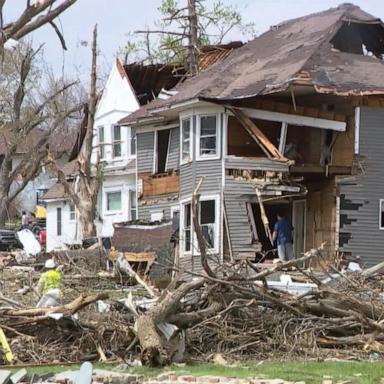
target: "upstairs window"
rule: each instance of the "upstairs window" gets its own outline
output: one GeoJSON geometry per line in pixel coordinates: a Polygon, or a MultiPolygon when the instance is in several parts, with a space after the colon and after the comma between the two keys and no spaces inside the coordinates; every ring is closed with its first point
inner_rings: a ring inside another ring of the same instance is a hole
{"type": "Polygon", "coordinates": [[[71,221],[75,221],[76,217],[76,208],[74,204],[70,204],[69,207],[69,220],[71,221]]]}
{"type": "Polygon", "coordinates": [[[131,156],[135,156],[136,154],[136,132],[134,128],[130,128],[130,154],[131,156]]]}
{"type": "Polygon", "coordinates": [[[114,158],[118,158],[121,157],[122,153],[121,152],[121,126],[117,125],[113,125],[115,126],[112,126],[112,140],[113,156],[114,158]]]}
{"type": "Polygon", "coordinates": [[[191,117],[187,117],[189,118],[182,119],[181,122],[181,162],[182,164],[187,162],[191,160],[191,117]]]}
{"type": "Polygon", "coordinates": [[[98,135],[99,147],[99,151],[100,159],[104,159],[105,157],[105,135],[104,128],[105,127],[101,126],[99,127],[98,128],[98,135]]]}
{"type": "Polygon", "coordinates": [[[217,115],[202,115],[198,117],[198,158],[218,158],[218,122],[217,115]]]}

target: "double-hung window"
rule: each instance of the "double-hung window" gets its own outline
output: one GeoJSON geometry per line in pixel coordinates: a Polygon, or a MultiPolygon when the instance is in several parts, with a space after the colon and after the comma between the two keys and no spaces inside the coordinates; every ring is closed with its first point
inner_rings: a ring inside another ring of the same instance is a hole
{"type": "Polygon", "coordinates": [[[118,158],[122,156],[121,150],[122,146],[121,145],[121,126],[117,125],[113,125],[112,128],[112,142],[113,156],[114,158],[118,158]]]}
{"type": "Polygon", "coordinates": [[[191,155],[191,128],[192,126],[191,121],[191,117],[189,117],[181,119],[181,162],[182,164],[187,162],[191,160],[192,156],[191,155]]]}
{"type": "Polygon", "coordinates": [[[213,200],[200,201],[199,220],[202,234],[206,242],[207,249],[214,249],[216,246],[216,238],[215,240],[216,234],[216,202],[217,201],[213,200]]]}
{"type": "Polygon", "coordinates": [[[121,211],[122,207],[122,195],[121,191],[112,191],[110,192],[106,192],[106,208],[107,212],[112,212],[121,211]]]}
{"type": "Polygon", "coordinates": [[[191,203],[188,203],[183,206],[184,210],[183,235],[183,251],[186,252],[190,252],[192,249],[192,226],[191,203]]]}
{"type": "Polygon", "coordinates": [[[70,204],[69,207],[69,220],[71,221],[75,221],[76,219],[76,208],[74,204],[70,204]]]}
{"type": "MultiPolygon", "coordinates": [[[[217,215],[217,199],[208,199],[199,201],[199,222],[202,234],[205,241],[207,251],[217,252],[218,248],[218,237],[217,239],[218,231],[217,226],[218,222],[217,215]]],[[[198,247],[192,228],[192,208],[191,203],[183,203],[182,234],[183,253],[191,252],[195,242],[196,249],[198,247]]]]}
{"type": "Polygon", "coordinates": [[[197,158],[216,158],[219,156],[218,133],[218,118],[216,114],[211,115],[198,115],[198,143],[197,148],[198,152],[197,154],[197,158]]]}
{"type": "Polygon", "coordinates": [[[136,154],[136,130],[134,128],[130,128],[130,154],[131,156],[135,156],[136,154]]]}
{"type": "Polygon", "coordinates": [[[105,157],[105,133],[104,128],[105,127],[101,126],[99,127],[98,128],[98,135],[99,147],[99,151],[100,159],[104,159],[105,157]]]}

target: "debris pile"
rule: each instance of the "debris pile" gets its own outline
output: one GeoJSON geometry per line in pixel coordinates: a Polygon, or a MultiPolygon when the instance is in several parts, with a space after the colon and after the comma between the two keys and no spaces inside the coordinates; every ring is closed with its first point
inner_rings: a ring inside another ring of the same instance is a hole
{"type": "MultiPolygon", "coordinates": [[[[213,269],[209,268],[202,274],[179,272],[166,289],[160,291],[132,271],[129,276],[138,282],[134,287],[121,284],[122,275],[116,279],[110,272],[102,271],[93,278],[88,274],[82,279],[83,266],[74,269],[72,261],[66,263],[64,305],[52,308],[33,308],[33,295],[25,289],[35,280],[29,266],[24,272],[24,278],[14,277],[16,295],[11,295],[10,286],[3,288],[0,298],[0,327],[4,332],[15,363],[75,362],[87,360],[111,360],[157,366],[188,359],[208,360],[218,353],[225,359],[307,358],[351,356],[364,359],[384,353],[384,326],[381,321],[384,310],[384,283],[381,276],[384,265],[357,272],[341,272],[330,263],[326,267],[321,248],[309,252],[299,259],[268,266],[241,261],[221,265],[213,269]],[[309,264],[323,267],[321,273],[307,268],[309,264]],[[29,297],[31,302],[21,301],[19,297],[29,297]],[[76,284],[80,284],[81,289],[75,289],[76,284]]],[[[0,362],[7,364],[6,353],[0,353],[0,362]]],[[[207,263],[202,259],[202,265],[207,267],[207,263]]]]}

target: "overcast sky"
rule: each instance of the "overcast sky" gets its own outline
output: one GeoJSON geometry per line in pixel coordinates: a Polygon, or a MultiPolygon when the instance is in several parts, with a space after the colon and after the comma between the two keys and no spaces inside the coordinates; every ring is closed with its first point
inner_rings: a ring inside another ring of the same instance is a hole
{"type": "MultiPolygon", "coordinates": [[[[161,0],[76,0],[78,1],[61,16],[58,25],[62,28],[68,48],[66,52],[62,50],[56,35],[50,27],[44,27],[32,34],[34,44],[44,43],[47,62],[57,74],[64,71],[74,77],[88,76],[90,65],[90,48],[84,46],[83,41],[90,41],[93,25],[97,22],[99,29],[99,38],[98,42],[101,55],[99,59],[103,72],[108,72],[119,47],[124,46],[127,39],[126,33],[149,26],[159,15],[157,9],[161,0]]],[[[246,22],[255,22],[258,35],[281,21],[338,6],[343,1],[328,0],[221,0],[226,4],[234,5],[243,13],[246,22]]],[[[366,11],[384,20],[384,0],[355,0],[354,3],[366,11]]],[[[25,5],[26,0],[7,0],[5,12],[6,21],[12,19],[19,14],[25,5]]],[[[229,40],[238,40],[242,37],[237,34],[232,34],[229,40]]],[[[207,3],[212,3],[216,0],[207,0],[207,3]]]]}

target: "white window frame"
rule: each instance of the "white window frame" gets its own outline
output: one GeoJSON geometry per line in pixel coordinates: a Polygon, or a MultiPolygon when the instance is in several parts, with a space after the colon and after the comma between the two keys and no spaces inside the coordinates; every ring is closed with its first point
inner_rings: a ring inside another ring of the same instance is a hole
{"type": "Polygon", "coordinates": [[[128,192],[129,200],[129,214],[130,220],[137,220],[138,218],[138,208],[137,195],[136,190],[131,188],[128,192]],[[131,194],[135,195],[134,196],[135,205],[136,217],[137,218],[133,219],[132,214],[132,198],[131,194]]]}
{"type": "Polygon", "coordinates": [[[111,152],[112,159],[117,160],[122,158],[123,156],[123,149],[122,130],[122,126],[118,124],[112,124],[111,127],[111,140],[112,154],[111,152]],[[115,140],[115,127],[119,127],[120,131],[120,140],[115,140]],[[114,151],[115,144],[119,144],[120,146],[120,154],[119,156],[115,156],[115,149],[114,151]]]}
{"type": "Polygon", "coordinates": [[[75,204],[71,203],[69,205],[69,221],[72,222],[76,221],[77,217],[77,210],[75,204]],[[72,219],[71,216],[73,212],[74,216],[72,219]],[[73,209],[75,210],[71,210],[71,207],[75,208],[73,209]]]}
{"type": "Polygon", "coordinates": [[[190,113],[190,115],[186,115],[180,116],[180,165],[186,164],[192,161],[193,159],[193,155],[192,151],[193,149],[192,145],[193,139],[193,117],[190,113]],[[182,124],[183,120],[188,120],[190,121],[190,125],[189,134],[190,134],[189,139],[189,159],[184,159],[183,156],[183,129],[182,124]]]}
{"type": "Polygon", "coordinates": [[[121,187],[116,187],[114,188],[109,188],[104,190],[104,195],[103,210],[105,215],[120,214],[124,213],[123,212],[123,188],[121,187]],[[113,193],[117,193],[115,192],[120,192],[121,200],[121,208],[118,210],[108,210],[108,194],[113,193]]]}
{"type": "MultiPolygon", "coordinates": [[[[196,255],[200,255],[197,242],[196,235],[193,228],[192,212],[191,215],[191,251],[184,251],[185,240],[184,237],[184,227],[185,205],[191,204],[191,199],[185,199],[180,201],[180,223],[179,227],[180,241],[180,257],[188,256],[192,254],[196,255]]],[[[220,234],[219,232],[220,228],[220,215],[221,217],[220,208],[220,195],[202,195],[199,200],[200,202],[204,201],[215,200],[215,212],[214,235],[214,247],[206,250],[211,254],[218,254],[220,248],[219,244],[220,234]]]]}
{"type": "Polygon", "coordinates": [[[97,135],[99,148],[99,152],[100,160],[105,160],[106,158],[106,145],[105,136],[106,132],[105,130],[105,126],[101,125],[97,127],[97,135]],[[100,140],[100,129],[104,130],[103,131],[103,141],[100,140]]]}
{"type": "Polygon", "coordinates": [[[196,115],[196,160],[199,161],[210,159],[220,159],[221,138],[220,131],[220,113],[201,113],[196,115]],[[212,155],[213,154],[200,154],[200,150],[201,128],[201,118],[210,116],[216,116],[216,154],[212,155]]]}
{"type": "Polygon", "coordinates": [[[379,199],[379,230],[384,230],[384,223],[381,222],[381,213],[383,208],[384,210],[384,199],[379,199]]]}
{"type": "Polygon", "coordinates": [[[131,127],[129,127],[129,134],[127,150],[128,156],[133,159],[136,158],[137,150],[137,135],[135,129],[131,127]],[[135,153],[133,155],[132,151],[132,147],[133,145],[135,149],[135,153]]]}

